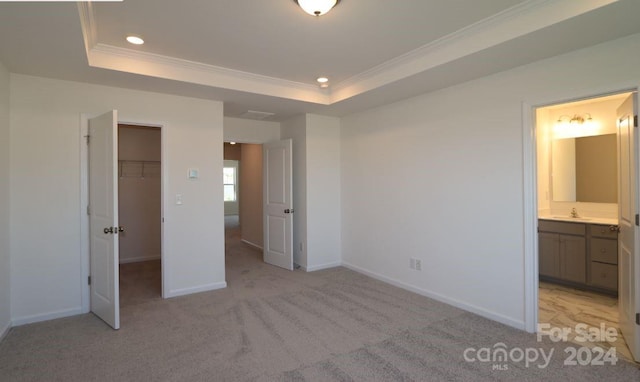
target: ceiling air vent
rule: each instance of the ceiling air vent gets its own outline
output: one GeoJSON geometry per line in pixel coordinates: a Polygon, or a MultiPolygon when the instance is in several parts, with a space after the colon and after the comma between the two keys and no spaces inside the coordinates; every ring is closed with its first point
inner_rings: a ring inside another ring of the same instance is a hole
{"type": "Polygon", "coordinates": [[[248,111],[240,115],[241,118],[244,118],[258,120],[263,120],[276,114],[274,113],[258,111],[248,110],[248,111]]]}

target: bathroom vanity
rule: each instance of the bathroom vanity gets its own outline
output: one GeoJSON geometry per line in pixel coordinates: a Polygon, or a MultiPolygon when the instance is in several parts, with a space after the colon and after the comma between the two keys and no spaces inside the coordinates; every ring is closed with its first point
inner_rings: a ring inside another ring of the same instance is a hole
{"type": "Polygon", "coordinates": [[[608,219],[576,219],[568,217],[566,218],[539,218],[538,223],[539,251],[539,272],[540,280],[559,283],[585,289],[590,289],[611,294],[617,294],[618,286],[618,226],[608,219]]]}

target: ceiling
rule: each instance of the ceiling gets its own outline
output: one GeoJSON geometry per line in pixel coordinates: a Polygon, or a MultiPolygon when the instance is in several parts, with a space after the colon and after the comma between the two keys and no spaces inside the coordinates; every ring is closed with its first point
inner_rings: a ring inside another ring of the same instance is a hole
{"type": "Polygon", "coordinates": [[[240,117],[250,110],[273,113],[267,120],[282,121],[302,112],[341,116],[396,101],[609,40],[640,32],[640,24],[635,19],[640,12],[640,0],[402,0],[343,0],[329,13],[320,17],[308,16],[291,0],[256,1],[252,0],[126,0],[122,2],[0,2],[0,60],[11,72],[224,101],[225,116],[240,117]],[[131,33],[145,38],[145,45],[135,47],[124,40],[131,33]],[[331,80],[329,89],[320,89],[314,80],[324,75],[331,80]]]}

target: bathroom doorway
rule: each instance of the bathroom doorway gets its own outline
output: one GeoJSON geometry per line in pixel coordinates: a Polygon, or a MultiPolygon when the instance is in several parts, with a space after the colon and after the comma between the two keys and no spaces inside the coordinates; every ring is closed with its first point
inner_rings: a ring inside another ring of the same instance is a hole
{"type": "Polygon", "coordinates": [[[615,352],[617,357],[634,360],[622,334],[618,296],[620,267],[625,266],[618,261],[619,201],[621,191],[618,180],[620,175],[618,120],[618,112],[622,104],[631,96],[632,92],[624,92],[536,108],[537,207],[538,277],[538,331],[555,328],[568,329],[570,341],[580,340],[583,332],[591,328],[615,330],[615,340],[579,342],[580,346],[600,347],[606,351],[615,352]]]}

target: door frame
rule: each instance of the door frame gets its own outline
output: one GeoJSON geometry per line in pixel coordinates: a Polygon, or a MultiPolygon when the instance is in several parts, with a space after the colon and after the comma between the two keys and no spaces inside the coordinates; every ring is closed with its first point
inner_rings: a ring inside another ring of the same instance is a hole
{"type": "MultiPolygon", "coordinates": [[[[80,150],[80,242],[81,264],[81,305],[82,313],[90,313],[90,288],[88,284],[88,278],[90,274],[90,266],[89,219],[86,211],[89,201],[88,191],[89,173],[88,161],[89,156],[86,138],[88,134],[89,120],[99,114],[81,113],[80,118],[80,132],[79,136],[80,150]]],[[[164,122],[149,122],[127,118],[118,120],[118,124],[137,125],[141,126],[156,127],[161,129],[161,216],[163,223],[166,209],[167,172],[166,159],[167,155],[166,142],[168,124],[164,122]]],[[[168,295],[167,286],[170,285],[169,281],[170,273],[165,252],[166,244],[165,225],[161,223],[161,292],[163,300],[168,295]]]]}
{"type": "MultiPolygon", "coordinates": [[[[538,215],[537,168],[536,109],[543,107],[620,93],[638,91],[640,87],[639,83],[627,83],[616,86],[578,90],[566,93],[556,97],[550,96],[538,99],[522,101],[522,133],[523,165],[523,221],[524,279],[524,316],[523,329],[530,333],[537,333],[539,300],[538,291],[539,286],[538,275],[538,242],[537,221],[538,215]]],[[[635,195],[637,201],[640,192],[635,195]]],[[[636,227],[636,235],[638,235],[638,227],[636,227]]]]}
{"type": "MultiPolygon", "coordinates": [[[[239,144],[251,144],[262,145],[264,150],[264,144],[278,140],[282,140],[279,134],[278,137],[262,137],[258,138],[237,136],[232,133],[228,134],[223,133],[222,144],[233,141],[239,144]]],[[[254,244],[249,242],[244,242],[253,247],[262,251],[264,257],[264,242],[262,248],[254,244]]],[[[220,171],[222,172],[222,168],[224,167],[224,157],[221,163],[220,171]]],[[[226,255],[225,258],[225,270],[227,265],[226,255]]],[[[264,218],[266,211],[263,211],[263,216],[260,218],[264,218]]],[[[292,138],[292,146],[296,145],[292,138]]],[[[223,239],[224,239],[226,243],[226,236],[223,235],[223,239]]],[[[292,183],[294,176],[292,172],[292,183]]],[[[264,178],[263,180],[263,187],[264,185],[264,178]]],[[[224,216],[224,210],[223,212],[223,218],[224,216]]],[[[296,224],[293,221],[292,224],[296,224]]],[[[294,262],[294,268],[295,266],[295,260],[294,262]]],[[[264,258],[263,261],[264,264],[264,258]]]]}
{"type": "MultiPolygon", "coordinates": [[[[235,142],[240,145],[245,144],[263,145],[270,141],[264,141],[261,139],[250,139],[244,138],[236,139],[225,136],[222,141],[223,146],[225,142],[235,142]]],[[[241,239],[241,241],[250,246],[263,252],[264,257],[264,242],[263,247],[259,247],[259,246],[255,244],[241,239]]],[[[226,271],[227,262],[226,255],[226,231],[223,235],[223,239],[225,243],[225,273],[226,271]]],[[[224,158],[224,149],[223,154],[222,165],[220,169],[221,173],[224,166],[225,159],[224,158]]],[[[241,191],[239,186],[237,191],[238,201],[238,205],[240,205],[239,195],[241,191]]],[[[223,218],[226,216],[223,205],[223,218]]],[[[260,218],[263,219],[265,213],[263,210],[263,216],[260,218]]],[[[237,174],[239,175],[239,163],[238,166],[238,170],[237,174]]],[[[239,185],[239,178],[237,184],[239,185]]],[[[263,186],[264,184],[264,178],[263,180],[263,186]]],[[[238,216],[240,211],[238,210],[238,216]]]]}

